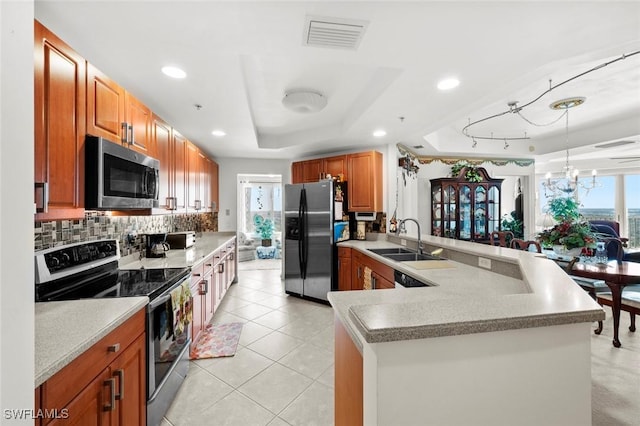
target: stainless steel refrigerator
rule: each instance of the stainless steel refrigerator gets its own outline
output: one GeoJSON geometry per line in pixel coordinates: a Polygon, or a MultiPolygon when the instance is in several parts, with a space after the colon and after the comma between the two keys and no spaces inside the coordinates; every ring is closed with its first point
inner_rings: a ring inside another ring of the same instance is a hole
{"type": "Polygon", "coordinates": [[[315,183],[293,184],[285,185],[284,199],[285,215],[284,261],[285,289],[287,293],[324,301],[328,300],[327,293],[332,290],[337,290],[337,250],[334,243],[335,195],[335,182],[327,180],[315,183]]]}

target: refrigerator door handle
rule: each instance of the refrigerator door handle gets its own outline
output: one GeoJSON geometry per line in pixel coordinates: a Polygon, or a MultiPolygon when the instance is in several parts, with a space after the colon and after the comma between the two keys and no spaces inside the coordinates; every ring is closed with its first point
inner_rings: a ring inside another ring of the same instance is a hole
{"type": "Polygon", "coordinates": [[[298,243],[298,252],[299,262],[301,277],[304,281],[306,273],[306,266],[304,249],[305,233],[304,235],[305,228],[304,223],[305,217],[305,213],[304,208],[306,204],[306,195],[305,190],[306,189],[302,188],[300,197],[300,201],[298,215],[299,220],[298,221],[298,236],[299,234],[298,243]]]}

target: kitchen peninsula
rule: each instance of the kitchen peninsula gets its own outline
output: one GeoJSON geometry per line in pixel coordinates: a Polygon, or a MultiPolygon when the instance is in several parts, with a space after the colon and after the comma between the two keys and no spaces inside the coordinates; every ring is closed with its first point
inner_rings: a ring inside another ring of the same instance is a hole
{"type": "Polygon", "coordinates": [[[391,290],[330,292],[329,298],[336,314],[336,425],[354,423],[352,414],[360,412],[362,417],[355,421],[364,425],[443,424],[591,424],[591,322],[604,319],[604,311],[553,262],[533,253],[431,236],[423,238],[427,251],[443,247],[442,257],[450,263],[447,268],[417,269],[375,254],[367,249],[397,247],[416,243],[388,235],[386,240],[342,242],[339,246],[351,248],[432,286],[391,290]],[[478,267],[480,258],[487,268],[478,267]]]}

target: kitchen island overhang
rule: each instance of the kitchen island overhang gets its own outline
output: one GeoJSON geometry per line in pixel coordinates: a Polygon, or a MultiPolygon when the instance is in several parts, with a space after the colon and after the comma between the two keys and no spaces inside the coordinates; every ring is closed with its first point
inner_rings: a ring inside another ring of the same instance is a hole
{"type": "Polygon", "coordinates": [[[363,393],[364,424],[432,424],[591,424],[591,367],[590,352],[591,322],[604,319],[604,311],[554,263],[531,253],[427,236],[426,244],[445,248],[445,253],[487,257],[495,261],[516,265],[521,275],[505,276],[461,263],[454,270],[417,271],[370,253],[367,248],[393,246],[389,241],[352,241],[341,243],[436,286],[423,288],[380,291],[333,292],[328,296],[336,312],[336,319],[347,331],[363,358],[363,393]]]}

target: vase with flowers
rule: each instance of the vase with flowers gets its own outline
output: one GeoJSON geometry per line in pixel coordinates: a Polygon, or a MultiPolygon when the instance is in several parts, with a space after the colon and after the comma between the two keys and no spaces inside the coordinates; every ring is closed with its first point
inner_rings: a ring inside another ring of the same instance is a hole
{"type": "Polygon", "coordinates": [[[561,222],[550,228],[544,230],[538,234],[537,239],[544,248],[552,248],[556,254],[574,256],[578,256],[584,248],[596,248],[596,237],[587,222],[583,222],[566,220],[561,222]]]}

